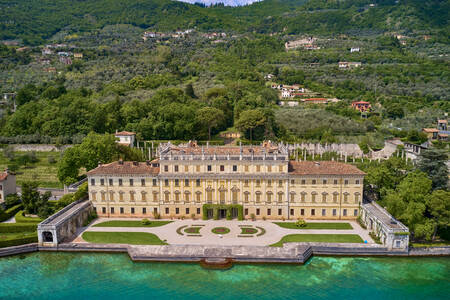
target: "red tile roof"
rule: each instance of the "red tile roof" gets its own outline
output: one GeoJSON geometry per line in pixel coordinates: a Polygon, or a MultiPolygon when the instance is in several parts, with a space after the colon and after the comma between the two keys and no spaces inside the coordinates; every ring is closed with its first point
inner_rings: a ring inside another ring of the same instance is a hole
{"type": "Polygon", "coordinates": [[[115,136],[129,136],[136,135],[136,133],[134,132],[123,131],[119,132],[117,132],[116,131],[115,136]]]}
{"type": "Polygon", "coordinates": [[[439,130],[434,128],[423,128],[423,131],[428,133],[432,133],[439,132],[439,130]]]}
{"type": "Polygon", "coordinates": [[[8,176],[9,174],[6,172],[4,172],[0,174],[0,181],[1,181],[5,180],[8,176]]]}
{"type": "Polygon", "coordinates": [[[302,162],[290,161],[289,164],[289,174],[294,175],[365,175],[365,173],[354,166],[350,164],[332,161],[321,161],[317,162],[311,161],[300,161],[302,162]]]}
{"type": "Polygon", "coordinates": [[[154,160],[149,163],[145,162],[141,162],[123,161],[122,163],[118,161],[107,164],[100,165],[96,168],[87,172],[87,175],[155,175],[159,174],[159,167],[152,166],[160,162],[158,160],[154,160]]]}

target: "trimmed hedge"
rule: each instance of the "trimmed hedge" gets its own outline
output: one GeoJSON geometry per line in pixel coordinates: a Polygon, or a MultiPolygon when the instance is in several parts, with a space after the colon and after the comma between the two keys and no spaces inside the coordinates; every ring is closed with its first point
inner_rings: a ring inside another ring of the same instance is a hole
{"type": "Polygon", "coordinates": [[[29,232],[33,232],[37,230],[37,224],[17,223],[2,223],[4,224],[0,224],[0,233],[10,233],[29,232]]]}
{"type": "Polygon", "coordinates": [[[213,219],[218,221],[219,217],[219,210],[221,209],[225,209],[227,210],[226,217],[227,221],[232,219],[232,214],[231,212],[233,208],[239,209],[238,210],[238,217],[237,215],[238,220],[243,220],[243,207],[242,205],[234,204],[229,205],[225,204],[205,204],[202,206],[202,210],[203,214],[201,219],[206,220],[208,219],[207,213],[208,209],[213,209],[213,219]]]}
{"type": "Polygon", "coordinates": [[[38,238],[36,233],[34,236],[25,237],[13,239],[5,240],[0,240],[0,248],[15,246],[31,243],[35,243],[38,242],[38,238]]]}
{"type": "Polygon", "coordinates": [[[13,217],[16,213],[22,209],[23,209],[23,205],[22,204],[18,204],[4,211],[1,211],[0,214],[0,222],[6,221],[7,220],[13,217]]]}
{"type": "Polygon", "coordinates": [[[17,223],[32,223],[36,224],[42,222],[43,220],[44,219],[32,217],[25,217],[24,215],[24,211],[22,210],[15,214],[15,219],[17,223]]]}

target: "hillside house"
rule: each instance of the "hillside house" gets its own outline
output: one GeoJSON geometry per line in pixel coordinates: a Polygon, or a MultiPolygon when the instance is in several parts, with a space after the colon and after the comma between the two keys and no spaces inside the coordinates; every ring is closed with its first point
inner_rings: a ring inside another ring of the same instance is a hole
{"type": "Polygon", "coordinates": [[[131,147],[134,147],[136,137],[136,133],[134,132],[122,131],[120,132],[116,131],[115,136],[118,140],[117,139],[117,143],[131,147]]]}
{"type": "Polygon", "coordinates": [[[326,98],[306,98],[308,99],[303,99],[302,101],[307,104],[326,104],[328,103],[328,99],[326,98]]]}
{"type": "Polygon", "coordinates": [[[44,47],[46,48],[43,48],[41,52],[43,56],[44,55],[49,55],[53,54],[53,52],[50,48],[44,47]]]}
{"type": "Polygon", "coordinates": [[[83,57],[83,53],[74,53],[74,58],[77,59],[82,59],[83,57]]]}
{"type": "Polygon", "coordinates": [[[358,47],[353,48],[353,46],[350,50],[350,53],[359,52],[360,52],[360,48],[358,47]]]}
{"type": "Polygon", "coordinates": [[[10,173],[8,169],[7,169],[2,173],[0,173],[0,204],[4,203],[6,198],[9,194],[13,194],[16,193],[16,178],[14,174],[10,173]]]}
{"type": "Polygon", "coordinates": [[[338,65],[338,67],[344,69],[360,67],[362,66],[362,63],[360,62],[339,62],[338,65]]]}
{"type": "Polygon", "coordinates": [[[370,111],[371,107],[371,106],[370,102],[364,101],[354,101],[356,102],[352,102],[352,108],[357,110],[361,112],[365,112],[370,111]]]}
{"type": "Polygon", "coordinates": [[[422,130],[427,136],[429,140],[437,140],[438,138],[439,130],[435,128],[423,128],[422,130]]]}

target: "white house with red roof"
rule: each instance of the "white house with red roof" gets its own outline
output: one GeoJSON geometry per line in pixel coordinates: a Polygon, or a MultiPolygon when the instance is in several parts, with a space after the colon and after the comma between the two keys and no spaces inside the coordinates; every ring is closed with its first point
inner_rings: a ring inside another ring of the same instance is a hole
{"type": "Polygon", "coordinates": [[[0,204],[5,202],[6,197],[7,195],[16,193],[16,178],[14,174],[10,173],[8,169],[7,168],[4,172],[0,173],[0,204]]]}
{"type": "Polygon", "coordinates": [[[136,138],[136,134],[135,132],[121,131],[120,132],[116,131],[115,136],[118,140],[116,141],[120,144],[125,145],[130,147],[134,147],[136,138]]]}

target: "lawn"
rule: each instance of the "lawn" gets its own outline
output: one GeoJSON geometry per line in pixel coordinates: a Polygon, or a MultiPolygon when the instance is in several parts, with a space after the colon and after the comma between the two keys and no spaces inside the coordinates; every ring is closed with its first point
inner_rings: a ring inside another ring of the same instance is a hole
{"type": "Polygon", "coordinates": [[[184,228],[184,232],[190,234],[200,234],[200,229],[203,227],[189,227],[185,229],[184,228]]]}
{"type": "Polygon", "coordinates": [[[269,246],[276,247],[282,247],[284,243],[293,242],[317,242],[340,243],[363,243],[362,239],[359,235],[353,234],[291,234],[285,236],[278,242],[269,246]]]}
{"type": "Polygon", "coordinates": [[[82,238],[86,241],[92,243],[115,244],[120,244],[143,245],[164,245],[168,244],[158,238],[155,234],[142,232],[88,232],[83,233],[82,238]]]}
{"type": "Polygon", "coordinates": [[[145,225],[139,220],[111,220],[113,221],[108,221],[96,224],[92,227],[159,227],[174,222],[172,221],[151,221],[151,223],[147,225],[145,225]]]}
{"type": "MultiPolygon", "coordinates": [[[[21,185],[24,181],[35,181],[39,182],[39,187],[54,188],[61,188],[64,186],[58,181],[57,174],[58,162],[60,158],[60,152],[35,152],[36,157],[38,160],[37,162],[28,164],[27,166],[21,166],[17,168],[16,175],[17,185],[21,185]]],[[[0,169],[3,170],[9,165],[15,164],[14,162],[5,157],[1,151],[0,153],[0,169]]],[[[30,152],[14,152],[15,158],[30,152]]]]}
{"type": "Polygon", "coordinates": [[[289,229],[302,229],[306,230],[311,229],[322,230],[320,229],[329,230],[349,230],[353,229],[353,228],[350,223],[306,223],[306,226],[302,227],[298,227],[295,222],[275,222],[273,223],[281,227],[289,229]]]}

